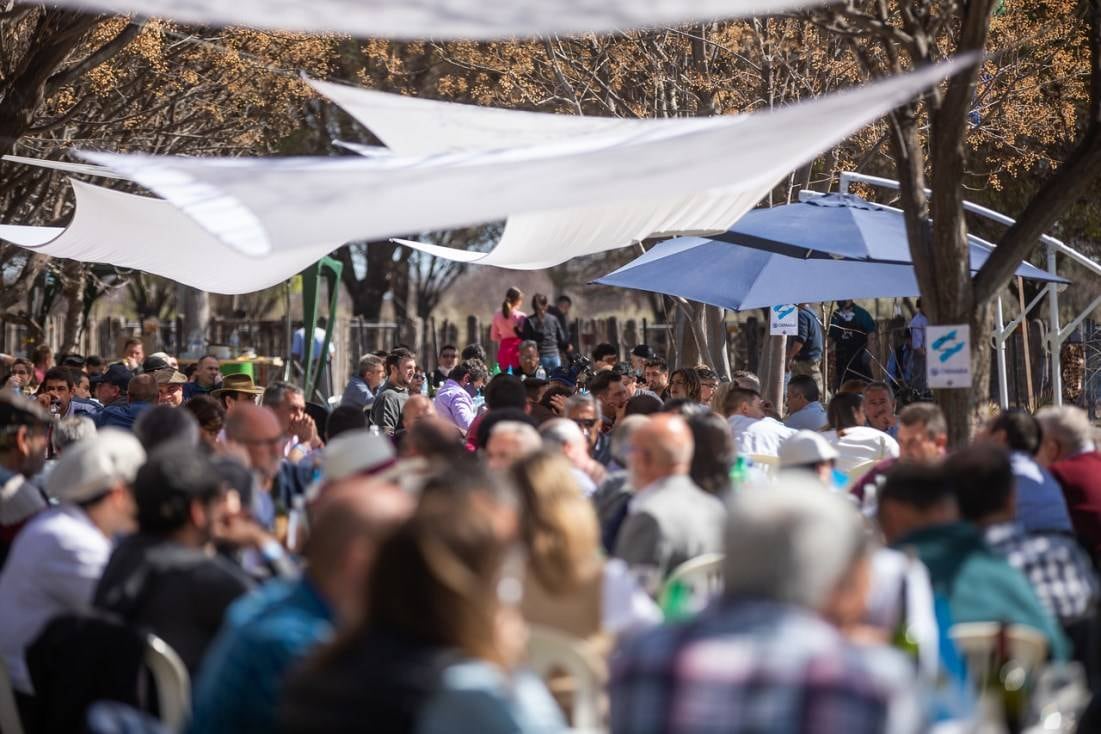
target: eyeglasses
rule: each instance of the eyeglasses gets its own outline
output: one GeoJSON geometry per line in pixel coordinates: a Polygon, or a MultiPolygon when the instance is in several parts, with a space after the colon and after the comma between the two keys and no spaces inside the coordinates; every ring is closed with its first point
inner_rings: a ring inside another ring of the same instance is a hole
{"type": "Polygon", "coordinates": [[[591,430],[596,425],[597,421],[594,419],[574,419],[575,424],[576,424],[583,429],[587,430],[591,430]]]}

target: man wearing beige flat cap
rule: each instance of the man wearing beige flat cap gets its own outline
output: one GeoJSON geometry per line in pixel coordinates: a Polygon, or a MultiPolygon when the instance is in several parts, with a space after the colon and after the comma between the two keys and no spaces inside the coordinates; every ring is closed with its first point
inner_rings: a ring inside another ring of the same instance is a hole
{"type": "Polygon", "coordinates": [[[184,386],[188,383],[188,379],[185,375],[170,367],[165,369],[158,370],[153,373],[155,377],[158,389],[157,405],[179,408],[182,404],[184,399],[184,386]]]}

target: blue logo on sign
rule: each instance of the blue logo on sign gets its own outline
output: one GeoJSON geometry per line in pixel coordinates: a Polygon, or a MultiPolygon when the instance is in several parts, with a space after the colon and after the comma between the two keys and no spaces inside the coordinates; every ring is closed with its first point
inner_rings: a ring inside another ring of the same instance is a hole
{"type": "Polygon", "coordinates": [[[777,315],[778,320],[782,320],[789,315],[795,310],[794,306],[782,306],[774,306],[773,310],[777,315]]]}
{"type": "Polygon", "coordinates": [[[966,346],[964,342],[958,340],[958,332],[954,330],[947,333],[932,343],[933,350],[939,353],[939,362],[945,363],[966,346]]]}

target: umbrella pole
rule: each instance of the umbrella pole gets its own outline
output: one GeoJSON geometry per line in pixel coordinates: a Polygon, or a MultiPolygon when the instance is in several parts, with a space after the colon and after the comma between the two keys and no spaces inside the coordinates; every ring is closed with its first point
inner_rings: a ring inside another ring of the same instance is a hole
{"type": "Polygon", "coordinates": [[[1022,278],[1017,276],[1017,287],[1022,317],[1021,321],[1023,354],[1023,359],[1025,368],[1027,399],[1028,408],[1030,413],[1035,412],[1035,405],[1029,334],[1029,329],[1022,278]]]}

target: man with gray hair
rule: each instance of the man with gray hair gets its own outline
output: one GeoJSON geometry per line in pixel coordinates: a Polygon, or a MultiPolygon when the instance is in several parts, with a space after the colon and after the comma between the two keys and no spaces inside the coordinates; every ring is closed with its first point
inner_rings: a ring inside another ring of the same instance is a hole
{"type": "Polygon", "coordinates": [[[95,437],[73,444],[62,456],[47,481],[46,492],[60,504],[34,518],[17,537],[0,578],[0,650],[16,690],[28,694],[33,692],[23,653],[49,620],[60,614],[90,610],[94,589],[111,553],[113,537],[133,531],[136,523],[136,506],[130,487],[146,455],[137,439],[129,432],[104,428],[95,437]]]}
{"type": "Polygon", "coordinates": [[[1093,428],[1085,412],[1073,406],[1051,406],[1042,409],[1035,415],[1042,428],[1041,448],[1036,457],[1041,465],[1045,465],[1061,486],[1074,529],[1079,541],[1091,554],[1096,562],[1101,556],[1101,454],[1097,451],[1093,441],[1093,428]]]}
{"type": "Polygon", "coordinates": [[[530,425],[517,421],[501,421],[492,427],[486,446],[486,454],[487,466],[493,471],[505,471],[518,461],[539,451],[542,445],[542,441],[538,432],[530,425]]]}
{"type": "Polygon", "coordinates": [[[560,451],[573,464],[573,473],[585,497],[590,497],[596,492],[596,484],[592,476],[595,462],[589,454],[589,441],[575,421],[559,418],[545,422],[539,429],[544,445],[560,451]]]}
{"type": "Polygon", "coordinates": [[[630,473],[627,468],[630,456],[630,440],[634,433],[649,422],[649,417],[642,415],[628,415],[618,422],[612,431],[610,449],[612,460],[610,467],[615,466],[593,496],[593,500],[600,523],[602,544],[608,553],[612,553],[619,530],[626,516],[633,488],[630,482],[630,473]]]}
{"type": "Polygon", "coordinates": [[[51,442],[56,456],[60,456],[67,447],[77,442],[92,438],[96,435],[96,427],[94,421],[86,416],[74,416],[62,420],[54,426],[51,437],[51,442]]]}
{"type": "Polygon", "coordinates": [[[276,381],[263,392],[262,405],[271,409],[278,419],[284,436],[288,439],[284,447],[284,456],[293,463],[297,463],[311,452],[323,447],[314,419],[306,411],[306,403],[303,389],[289,382],[276,381]]]}
{"type": "Polygon", "coordinates": [[[707,723],[727,722],[723,732],[773,731],[806,734],[843,731],[849,734],[921,732],[924,721],[914,691],[912,666],[897,652],[850,643],[840,630],[862,620],[870,573],[869,550],[861,518],[843,497],[793,479],[779,487],[740,492],[731,503],[726,524],[723,598],[691,620],[654,629],[628,640],[613,659],[611,677],[611,732],[701,732],[707,723]]]}
{"type": "Polygon", "coordinates": [[[358,365],[357,372],[349,381],[344,391],[341,402],[341,406],[353,406],[367,411],[373,403],[375,394],[385,377],[385,366],[382,358],[369,353],[361,358],[358,365]]]}
{"type": "Polygon", "coordinates": [[[634,431],[629,440],[629,461],[630,481],[635,491],[615,544],[614,555],[631,565],[656,572],[655,580],[665,577],[679,565],[703,554],[722,551],[721,535],[724,513],[723,502],[696,486],[689,475],[694,448],[693,436],[686,422],[680,416],[665,414],[652,417],[646,424],[634,431]]]}

